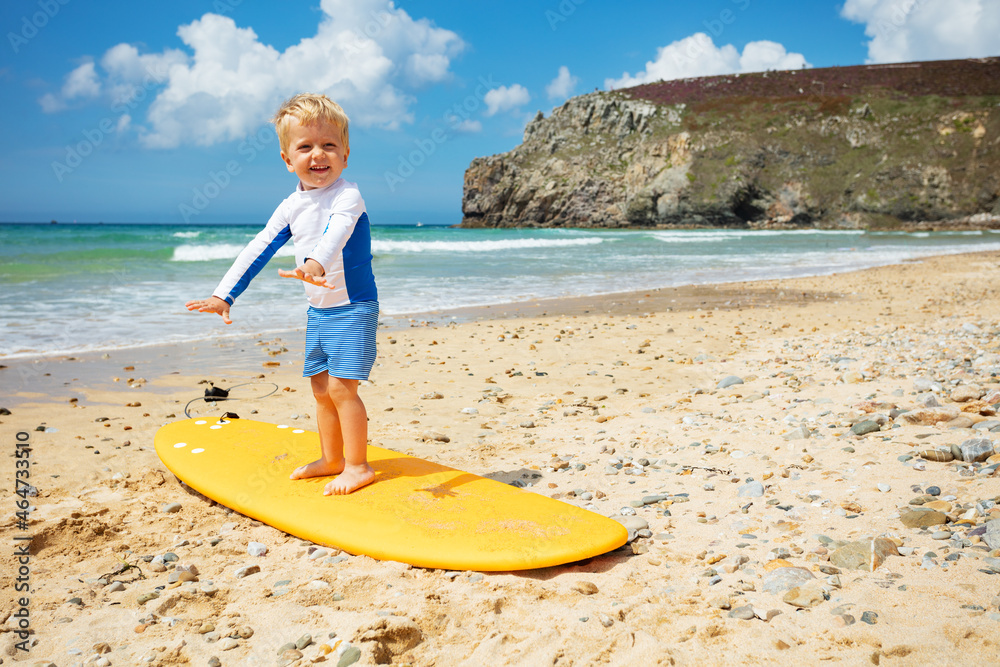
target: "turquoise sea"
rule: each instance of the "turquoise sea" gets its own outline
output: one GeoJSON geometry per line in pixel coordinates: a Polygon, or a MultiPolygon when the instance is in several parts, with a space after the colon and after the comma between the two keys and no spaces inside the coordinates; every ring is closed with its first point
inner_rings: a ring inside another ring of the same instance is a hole
{"type": "MultiPolygon", "coordinates": [[[[553,297],[594,295],[673,286],[826,274],[900,262],[925,256],[1000,249],[999,232],[917,233],[867,233],[859,231],[744,231],[722,230],[632,231],[549,230],[471,230],[429,226],[377,226],[373,228],[374,266],[383,314],[391,316],[553,297]]],[[[184,301],[208,296],[244,244],[258,231],[258,226],[206,226],[99,224],[0,224],[0,359],[47,355],[286,331],[304,326],[305,300],[299,283],[277,277],[277,269],[294,267],[291,242],[263,271],[231,311],[235,323],[227,328],[218,317],[186,312],[184,301]]]]}

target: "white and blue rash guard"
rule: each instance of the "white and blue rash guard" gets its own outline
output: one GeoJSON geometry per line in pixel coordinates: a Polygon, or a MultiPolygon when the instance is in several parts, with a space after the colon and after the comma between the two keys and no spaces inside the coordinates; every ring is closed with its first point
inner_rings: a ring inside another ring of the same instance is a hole
{"type": "Polygon", "coordinates": [[[369,222],[364,202],[356,185],[341,178],[325,188],[304,191],[300,184],[294,193],[281,202],[263,229],[241,252],[212,295],[232,304],[277,251],[290,239],[294,242],[296,263],[299,267],[308,259],[313,259],[323,266],[329,288],[303,283],[309,304],[317,308],[329,308],[365,301],[377,301],[377,292],[373,273],[369,222]]]}

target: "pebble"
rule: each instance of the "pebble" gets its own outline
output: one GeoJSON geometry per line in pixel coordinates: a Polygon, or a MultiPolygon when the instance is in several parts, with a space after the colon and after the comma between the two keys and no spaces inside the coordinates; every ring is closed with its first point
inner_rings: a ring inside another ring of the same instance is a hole
{"type": "Polygon", "coordinates": [[[886,538],[879,537],[851,542],[837,549],[830,554],[830,562],[837,567],[846,569],[874,572],[890,555],[899,555],[895,543],[886,538]]]}
{"type": "Polygon", "coordinates": [[[593,595],[599,592],[598,588],[594,583],[587,581],[580,581],[575,583],[571,587],[572,590],[583,595],[593,595]]]}
{"type": "Polygon", "coordinates": [[[756,615],[751,605],[744,605],[733,609],[729,612],[728,617],[743,620],[750,620],[755,619],[756,615]]]}
{"type": "Polygon", "coordinates": [[[234,576],[237,578],[243,578],[250,575],[258,573],[261,571],[260,566],[255,564],[253,565],[247,565],[240,568],[235,571],[234,576]]]}
{"type": "Polygon", "coordinates": [[[168,503],[162,505],[160,509],[161,513],[167,513],[167,514],[179,512],[181,508],[181,504],[176,502],[168,503]]]}
{"type": "Polygon", "coordinates": [[[724,378],[718,382],[716,388],[719,389],[723,389],[731,386],[744,384],[744,380],[736,375],[731,375],[724,378]]]}
{"type": "Polygon", "coordinates": [[[905,527],[912,528],[928,527],[935,525],[941,525],[947,523],[947,515],[941,512],[933,510],[913,509],[905,510],[900,513],[900,520],[905,527]]]}
{"type": "Polygon", "coordinates": [[[994,454],[994,446],[992,440],[985,438],[975,438],[964,441],[959,445],[960,457],[964,462],[982,462],[994,454]]]}
{"type": "Polygon", "coordinates": [[[786,592],[782,599],[785,603],[800,609],[807,609],[818,605],[825,601],[826,597],[821,587],[816,581],[799,587],[793,588],[786,592]]]}
{"type": "Polygon", "coordinates": [[[268,552],[268,548],[265,544],[258,542],[252,541],[248,543],[247,552],[250,556],[259,557],[266,555],[268,552]]]}
{"type": "Polygon", "coordinates": [[[231,650],[236,648],[240,645],[238,641],[232,637],[227,637],[222,639],[219,645],[220,650],[225,651],[231,650]]]}
{"type": "Polygon", "coordinates": [[[866,420],[859,422],[851,427],[851,432],[855,435],[861,436],[864,435],[881,430],[880,424],[872,420],[866,420]]]}
{"type": "Polygon", "coordinates": [[[337,667],[347,667],[359,661],[362,655],[360,649],[354,646],[350,646],[344,650],[337,663],[337,667]]]}
{"type": "Polygon", "coordinates": [[[807,582],[815,579],[814,575],[807,569],[799,567],[779,567],[770,571],[763,577],[762,590],[775,595],[801,586],[807,582]]]}
{"type": "Polygon", "coordinates": [[[753,481],[740,486],[737,492],[738,497],[745,497],[749,498],[760,497],[764,496],[764,488],[762,482],[753,481]]]}

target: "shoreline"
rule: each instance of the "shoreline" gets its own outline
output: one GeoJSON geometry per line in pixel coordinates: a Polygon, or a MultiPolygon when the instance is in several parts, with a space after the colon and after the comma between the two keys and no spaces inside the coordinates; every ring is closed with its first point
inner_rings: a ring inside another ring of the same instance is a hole
{"type": "MultiPolygon", "coordinates": [[[[986,250],[905,259],[896,263],[836,272],[811,275],[684,285],[579,296],[554,297],[485,305],[410,312],[379,316],[379,331],[393,331],[418,326],[428,326],[496,319],[553,315],[586,314],[593,312],[623,313],[660,312],[701,307],[738,307],[756,287],[770,285],[772,291],[781,289],[773,286],[782,283],[854,274],[890,266],[898,266],[938,259],[1000,254],[996,251],[986,250]]],[[[167,356],[174,350],[198,350],[205,346],[216,346],[223,355],[235,348],[245,351],[247,347],[268,339],[280,341],[286,338],[297,341],[304,338],[306,328],[302,326],[265,332],[224,335],[220,345],[217,338],[207,337],[182,341],[145,343],[129,346],[108,347],[75,351],[35,352],[22,352],[0,357],[0,371],[12,368],[16,371],[30,365],[48,366],[62,362],[101,362],[103,357],[131,355],[147,361],[152,357],[167,356]]],[[[776,294],[753,294],[754,299],[775,299],[776,294]]]]}
{"type": "MultiPolygon", "coordinates": [[[[996,654],[1000,612],[1000,547],[986,531],[1000,516],[997,467],[1000,458],[1000,389],[1000,251],[934,258],[829,276],[634,293],[632,297],[529,302],[455,324],[441,318],[379,332],[379,359],[364,393],[371,444],[420,457],[632,522],[635,538],[626,547],[586,561],[521,573],[444,572],[379,561],[303,541],[219,506],[178,483],[154,454],[153,435],[207,386],[259,382],[241,402],[193,405],[198,416],[233,411],[242,417],[314,430],[314,401],[301,374],[301,346],[289,338],[157,350],[146,358],[129,349],[85,361],[56,361],[0,370],[0,379],[26,383],[11,415],[0,416],[0,437],[12,444],[25,433],[32,448],[29,524],[20,530],[9,507],[0,538],[29,537],[31,652],[21,657],[69,665],[105,658],[112,664],[200,664],[215,656],[222,665],[336,663],[350,649],[362,666],[387,658],[395,664],[677,664],[766,664],[821,661],[980,665],[996,654]],[[924,459],[920,452],[958,448],[975,439],[987,439],[997,452],[978,464],[924,459]],[[171,582],[175,563],[158,564],[168,552],[198,570],[195,582],[171,582]],[[110,573],[122,555],[140,564],[144,577],[110,573]],[[872,538],[881,538],[875,564],[850,560],[848,546],[871,554],[872,538]],[[938,522],[926,529],[908,524],[913,512],[938,522]],[[247,553],[251,540],[268,546],[265,557],[247,553]],[[903,415],[926,409],[927,420],[913,423],[903,415]],[[326,559],[309,559],[312,549],[329,548],[326,559]],[[257,565],[261,572],[241,577],[245,565],[257,565]],[[301,649],[285,647],[309,635],[301,649]]],[[[0,649],[15,656],[18,557],[0,552],[0,649]]],[[[14,495],[13,455],[0,485],[14,495]]]]}

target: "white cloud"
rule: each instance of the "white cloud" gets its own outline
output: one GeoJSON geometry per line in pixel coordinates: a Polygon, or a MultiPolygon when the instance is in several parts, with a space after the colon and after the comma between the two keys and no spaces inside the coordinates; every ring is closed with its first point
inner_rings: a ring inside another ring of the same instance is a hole
{"type": "Polygon", "coordinates": [[[93,98],[101,93],[101,84],[95,68],[95,62],[89,61],[82,64],[73,70],[67,75],[58,95],[50,93],[44,95],[38,100],[44,113],[52,113],[64,110],[68,107],[67,103],[79,98],[93,98]]]}
{"type": "Polygon", "coordinates": [[[462,133],[477,133],[482,131],[482,123],[477,120],[465,119],[455,127],[455,130],[462,133]]]}
{"type": "Polygon", "coordinates": [[[865,25],[865,33],[868,37],[868,63],[878,63],[994,56],[1000,53],[1000,4],[993,0],[846,0],[841,12],[842,17],[865,25]]]}
{"type": "MultiPolygon", "coordinates": [[[[187,143],[206,145],[245,137],[268,119],[283,99],[302,91],[325,93],[344,106],[355,125],[393,128],[412,121],[412,91],[450,78],[450,61],[466,47],[456,33],[436,26],[426,19],[412,19],[406,11],[382,0],[321,0],[322,16],[314,36],[306,37],[282,51],[261,42],[253,28],[239,26],[229,17],[209,13],[176,31],[185,48],[143,54],[129,43],[113,46],[100,60],[107,96],[123,113],[128,111],[146,146],[168,148],[187,143]],[[136,118],[139,101],[152,98],[144,119],[136,118]]],[[[39,101],[45,110],[59,107],[59,97],[50,95],[39,101]]]]}
{"type": "Polygon", "coordinates": [[[489,90],[484,96],[484,100],[487,106],[485,113],[486,116],[492,116],[501,111],[506,111],[520,106],[527,103],[530,99],[530,95],[525,87],[515,83],[509,87],[501,85],[497,88],[489,90]]]}
{"type": "Polygon", "coordinates": [[[557,76],[547,85],[546,90],[547,95],[550,100],[559,99],[566,99],[572,94],[575,87],[580,80],[576,77],[571,75],[567,66],[561,66],[557,76]]]}
{"type": "Polygon", "coordinates": [[[784,46],[778,43],[765,40],[747,43],[741,53],[731,44],[717,47],[709,36],[704,33],[696,33],[658,49],[656,60],[647,62],[645,70],[632,75],[626,72],[620,79],[606,79],[605,86],[610,89],[628,87],[661,80],[771,70],[798,69],[811,66],[801,53],[788,53],[784,46]]]}
{"type": "Polygon", "coordinates": [[[68,75],[66,80],[62,89],[63,96],[68,99],[72,99],[80,97],[94,97],[100,93],[100,84],[95,69],[95,64],[92,62],[88,62],[79,66],[68,75]]]}

